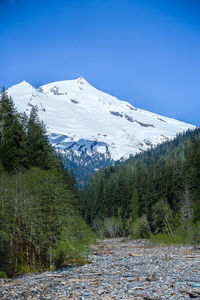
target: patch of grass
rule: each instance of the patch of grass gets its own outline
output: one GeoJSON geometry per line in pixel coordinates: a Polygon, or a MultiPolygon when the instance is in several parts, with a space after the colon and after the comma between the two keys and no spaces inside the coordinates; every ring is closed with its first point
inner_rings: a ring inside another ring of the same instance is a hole
{"type": "Polygon", "coordinates": [[[0,271],[0,279],[5,278],[7,278],[7,276],[6,272],[2,271],[0,271]]]}
{"type": "Polygon", "coordinates": [[[184,244],[199,244],[199,240],[196,237],[196,232],[182,232],[182,233],[178,231],[179,232],[175,232],[173,235],[169,235],[165,233],[155,234],[157,235],[151,235],[150,241],[154,244],[163,244],[167,245],[184,244]]]}
{"type": "Polygon", "coordinates": [[[91,263],[90,260],[89,260],[85,258],[79,257],[75,258],[67,259],[65,263],[67,266],[70,265],[78,266],[87,264],[91,263]]]}
{"type": "Polygon", "coordinates": [[[18,271],[17,269],[16,273],[13,274],[14,278],[16,276],[24,275],[22,274],[39,273],[44,272],[48,270],[52,270],[51,271],[55,270],[55,268],[40,268],[34,269],[29,266],[25,265],[21,265],[18,267],[18,271]]]}
{"type": "Polygon", "coordinates": [[[159,234],[151,235],[150,241],[154,244],[163,244],[167,245],[174,244],[184,244],[185,242],[180,235],[175,235],[171,236],[165,233],[161,233],[159,234]]]}

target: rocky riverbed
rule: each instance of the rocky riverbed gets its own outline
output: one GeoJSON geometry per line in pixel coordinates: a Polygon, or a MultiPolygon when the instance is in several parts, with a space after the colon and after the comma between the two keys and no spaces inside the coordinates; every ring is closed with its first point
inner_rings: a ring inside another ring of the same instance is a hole
{"type": "Polygon", "coordinates": [[[14,279],[0,279],[0,299],[69,299],[165,299],[200,299],[200,248],[188,245],[180,246],[154,246],[145,240],[126,240],[121,238],[119,239],[110,239],[98,241],[97,245],[93,246],[90,256],[91,263],[83,266],[77,267],[65,268],[52,272],[46,272],[21,276],[14,279]]]}

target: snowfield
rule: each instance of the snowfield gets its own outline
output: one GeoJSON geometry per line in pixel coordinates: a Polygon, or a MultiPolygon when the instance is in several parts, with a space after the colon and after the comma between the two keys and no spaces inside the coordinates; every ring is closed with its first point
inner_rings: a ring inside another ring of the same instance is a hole
{"type": "Polygon", "coordinates": [[[134,107],[129,103],[118,99],[93,87],[84,78],[77,78],[79,79],[54,82],[42,86],[37,89],[25,81],[8,88],[8,94],[12,97],[19,112],[24,112],[29,113],[32,105],[37,105],[40,119],[46,124],[49,137],[51,142],[56,148],[61,150],[72,149],[76,151],[85,150],[89,152],[95,150],[104,153],[109,151],[113,159],[128,158],[131,153],[133,155],[139,152],[144,151],[164,141],[174,138],[176,134],[187,130],[195,128],[195,126],[156,114],[134,107]]]}

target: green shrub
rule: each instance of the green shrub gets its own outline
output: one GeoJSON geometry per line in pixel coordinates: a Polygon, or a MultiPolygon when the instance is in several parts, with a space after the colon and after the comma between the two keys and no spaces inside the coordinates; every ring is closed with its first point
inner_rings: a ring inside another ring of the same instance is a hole
{"type": "Polygon", "coordinates": [[[0,278],[7,278],[7,276],[6,272],[2,271],[0,271],[0,278]]]}
{"type": "Polygon", "coordinates": [[[95,234],[89,227],[81,218],[77,217],[78,218],[72,218],[67,220],[67,223],[63,229],[60,239],[55,249],[55,263],[56,267],[60,267],[64,265],[72,264],[82,264],[87,262],[87,257],[90,249],[90,245],[95,242],[96,236],[95,234]]]}

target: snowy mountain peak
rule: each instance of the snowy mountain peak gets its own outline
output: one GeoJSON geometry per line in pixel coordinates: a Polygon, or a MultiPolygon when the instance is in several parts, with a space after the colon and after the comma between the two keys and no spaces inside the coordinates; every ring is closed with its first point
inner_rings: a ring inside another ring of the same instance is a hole
{"type": "Polygon", "coordinates": [[[88,83],[83,77],[79,77],[78,79],[77,77],[77,83],[81,85],[82,84],[88,84],[88,83]]]}
{"type": "Polygon", "coordinates": [[[58,81],[47,84],[40,87],[41,88],[46,92],[53,92],[57,90],[57,95],[62,95],[62,92],[69,92],[70,90],[75,92],[76,91],[82,91],[86,85],[91,87],[88,83],[83,77],[79,77],[79,78],[71,80],[58,81]]]}
{"type": "Polygon", "coordinates": [[[33,88],[33,86],[26,81],[25,80],[13,86],[16,87],[20,87],[25,88],[23,87],[27,87],[31,88],[29,87],[33,88]]]}
{"type": "Polygon", "coordinates": [[[32,85],[25,81],[23,81],[19,83],[15,85],[14,85],[8,89],[8,93],[14,96],[16,93],[19,94],[23,93],[27,93],[31,94],[36,90],[32,85]]]}
{"type": "Polygon", "coordinates": [[[128,103],[99,90],[92,86],[83,78],[79,77],[78,79],[53,82],[42,86],[36,89],[26,82],[23,82],[8,89],[8,94],[11,95],[17,107],[20,112],[29,112],[30,108],[29,103],[38,107],[40,120],[41,118],[47,126],[50,140],[55,147],[63,151],[71,150],[80,152],[83,151],[91,152],[94,150],[104,153],[110,153],[113,159],[126,158],[131,154],[135,154],[139,152],[144,151],[160,143],[175,137],[179,133],[195,127],[189,124],[155,114],[135,107],[128,103]]]}

